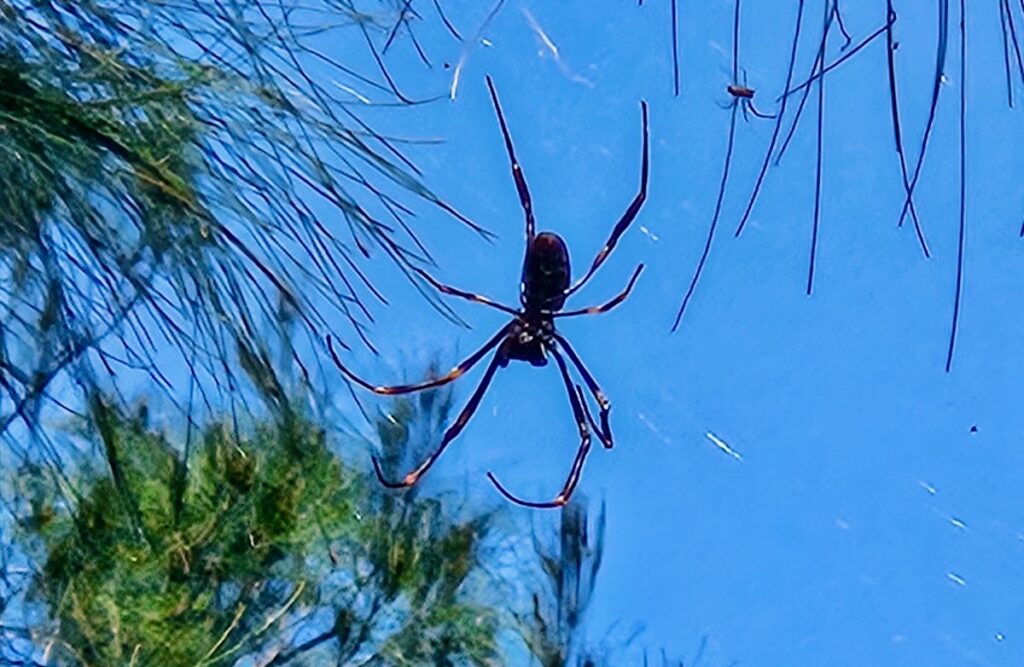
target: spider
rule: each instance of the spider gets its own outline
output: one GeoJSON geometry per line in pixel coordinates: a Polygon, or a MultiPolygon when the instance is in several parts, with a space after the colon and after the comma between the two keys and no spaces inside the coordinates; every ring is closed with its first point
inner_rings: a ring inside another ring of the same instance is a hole
{"type": "Polygon", "coordinates": [[[456,381],[492,350],[496,350],[476,389],[453,423],[446,430],[438,447],[400,481],[387,481],[377,458],[373,457],[374,468],[379,481],[388,488],[406,488],[415,484],[439,458],[447,447],[462,431],[478,407],[497,370],[506,367],[512,361],[523,361],[538,367],[547,365],[549,356],[554,359],[565,385],[573,415],[579,430],[580,442],[573,464],[561,490],[553,500],[546,502],[524,500],[508,491],[491,472],[486,473],[499,492],[511,502],[531,508],[555,508],[566,504],[579,481],[583,466],[590,449],[592,429],[606,449],[613,446],[609,420],[610,402],[569,342],[555,328],[555,319],[608,312],[628,297],[643,268],[643,264],[638,265],[624,289],[605,304],[566,311],[562,310],[567,298],[584,286],[608,257],[621,236],[636,217],[646,198],[649,166],[648,115],[646,102],[641,102],[643,138],[641,175],[639,191],[582,278],[571,284],[568,249],[563,239],[554,232],[535,233],[535,220],[531,199],[492,80],[488,75],[486,80],[511,164],[512,173],[525,218],[526,248],[521,276],[519,309],[443,284],[421,269],[415,269],[433,288],[445,295],[457,297],[503,311],[514,317],[479,349],[443,376],[415,384],[380,386],[364,380],[345,367],[335,352],[329,335],[326,340],[335,363],[344,375],[357,384],[379,395],[396,395],[431,389],[456,381]],[[571,378],[565,356],[573,364],[599,407],[600,425],[596,423],[587,405],[582,387],[571,378]]]}
{"type": "Polygon", "coordinates": [[[743,84],[732,83],[727,85],[726,91],[733,98],[727,103],[717,103],[722,109],[731,109],[733,105],[740,104],[745,120],[749,121],[748,113],[762,119],[775,119],[776,115],[764,113],[758,110],[755,106],[753,100],[756,91],[748,87],[746,83],[746,71],[743,70],[743,84]]]}

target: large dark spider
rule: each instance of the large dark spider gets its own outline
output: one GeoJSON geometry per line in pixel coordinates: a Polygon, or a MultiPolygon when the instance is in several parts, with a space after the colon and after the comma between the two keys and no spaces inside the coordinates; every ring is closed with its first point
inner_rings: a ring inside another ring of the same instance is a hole
{"type": "Polygon", "coordinates": [[[585,285],[609,255],[624,232],[636,216],[646,197],[649,155],[647,105],[642,101],[643,144],[640,190],[583,277],[570,286],[570,263],[566,244],[560,236],[551,232],[536,233],[532,203],[491,78],[487,76],[487,83],[503,135],[526,224],[526,250],[521,277],[520,294],[521,309],[512,308],[485,297],[442,284],[424,271],[415,269],[427,282],[441,293],[492,307],[512,315],[514,319],[499,330],[487,343],[444,376],[415,384],[379,387],[355,375],[341,363],[328,337],[327,341],[336,365],[347,378],[377,394],[394,395],[431,389],[452,382],[468,371],[493,349],[497,349],[477,388],[454,422],[445,432],[438,448],[398,483],[385,479],[378,459],[373,457],[375,471],[382,484],[392,489],[413,486],[441,455],[450,442],[461,432],[477,408],[497,369],[505,367],[513,360],[527,361],[534,366],[546,366],[549,353],[559,367],[579,431],[581,442],[570,472],[560,493],[550,502],[525,501],[513,495],[488,471],[488,476],[501,494],[514,503],[533,508],[560,507],[567,502],[577,484],[591,444],[591,427],[605,447],[610,449],[613,444],[609,421],[610,403],[591,374],[566,339],[555,330],[555,319],[609,311],[627,298],[643,268],[642,264],[636,268],[624,290],[605,304],[562,312],[566,299],[585,285]],[[596,424],[585,401],[582,388],[572,380],[559,345],[574,365],[599,406],[600,426],[596,424]]]}

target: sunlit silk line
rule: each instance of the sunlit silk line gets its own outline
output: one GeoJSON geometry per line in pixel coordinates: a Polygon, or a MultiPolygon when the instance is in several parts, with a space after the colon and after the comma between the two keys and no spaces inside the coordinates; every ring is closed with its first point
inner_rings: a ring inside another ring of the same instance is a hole
{"type": "Polygon", "coordinates": [[[735,450],[727,443],[708,430],[705,435],[716,447],[731,457],[738,461],[742,461],[743,459],[741,454],[735,450]]]}
{"type": "Polygon", "coordinates": [[[485,42],[482,38],[484,33],[500,9],[504,4],[506,0],[497,0],[485,19],[475,33],[473,38],[467,41],[453,72],[452,82],[450,87],[449,96],[451,100],[455,100],[459,83],[461,79],[461,72],[474,46],[479,42],[485,42]]]}
{"type": "Polygon", "coordinates": [[[562,57],[557,46],[545,31],[533,15],[527,8],[523,7],[521,10],[531,28],[544,47],[550,52],[554,61],[563,75],[572,82],[581,84],[591,88],[595,87],[593,82],[586,78],[576,73],[570,68],[562,57]]]}

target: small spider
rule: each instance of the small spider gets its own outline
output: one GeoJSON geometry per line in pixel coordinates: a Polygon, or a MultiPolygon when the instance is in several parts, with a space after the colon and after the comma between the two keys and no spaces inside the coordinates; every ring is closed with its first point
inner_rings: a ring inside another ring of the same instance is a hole
{"type": "Polygon", "coordinates": [[[726,90],[732,98],[728,103],[719,103],[719,106],[724,109],[729,109],[736,104],[740,104],[745,120],[749,121],[748,113],[763,119],[776,119],[775,115],[768,114],[760,112],[755,106],[753,100],[756,90],[749,88],[746,84],[746,72],[744,69],[743,76],[743,84],[732,83],[727,85],[726,90]]]}
{"type": "Polygon", "coordinates": [[[487,475],[499,492],[512,502],[532,508],[555,508],[567,503],[579,480],[591,443],[591,428],[606,449],[613,446],[609,420],[610,402],[571,345],[555,328],[555,319],[607,312],[627,299],[644,266],[640,264],[635,270],[624,290],[606,303],[581,309],[561,311],[567,298],[584,286],[608,257],[621,236],[637,215],[646,198],[649,166],[648,115],[646,102],[641,102],[643,134],[641,178],[639,191],[582,278],[571,284],[569,255],[564,239],[552,232],[536,233],[532,203],[521,168],[515,156],[510,135],[492,80],[488,75],[486,80],[504,139],[526,224],[526,250],[521,277],[519,309],[441,283],[421,269],[415,269],[429,284],[443,294],[458,297],[500,310],[513,316],[487,343],[444,376],[415,384],[391,386],[378,386],[359,377],[345,367],[335,352],[328,335],[327,343],[336,365],[347,378],[376,394],[395,395],[431,389],[452,382],[467,372],[489,352],[497,348],[478,386],[454,422],[445,432],[437,449],[399,482],[385,480],[379,461],[373,457],[374,469],[381,483],[388,488],[405,488],[414,485],[441,455],[450,442],[460,434],[476,410],[496,371],[514,360],[527,362],[534,366],[546,366],[550,354],[560,371],[579,432],[581,442],[566,481],[557,496],[550,502],[535,502],[523,500],[509,492],[490,471],[487,475]],[[574,384],[562,352],[568,357],[599,406],[600,426],[594,421],[580,385],[574,384]]]}

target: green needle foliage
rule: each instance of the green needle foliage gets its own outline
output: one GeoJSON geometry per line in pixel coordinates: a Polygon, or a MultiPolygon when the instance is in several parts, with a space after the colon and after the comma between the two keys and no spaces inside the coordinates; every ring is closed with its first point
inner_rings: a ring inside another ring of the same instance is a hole
{"type": "MultiPolygon", "coordinates": [[[[37,656],[43,646],[51,665],[176,665],[291,664],[413,665],[498,664],[498,613],[482,581],[481,545],[492,523],[492,514],[478,514],[464,520],[452,520],[453,509],[437,498],[412,500],[383,493],[375,481],[342,462],[322,428],[293,409],[283,409],[242,436],[224,423],[211,422],[188,442],[176,442],[149,425],[144,415],[123,413],[101,396],[92,397],[86,431],[103,454],[104,469],[80,473],[70,486],[39,470],[24,470],[19,477],[26,508],[21,530],[39,565],[29,596],[46,610],[26,630],[37,656]]],[[[386,445],[396,448],[408,443],[395,439],[386,445]]],[[[424,415],[414,409],[408,416],[415,421],[424,415]]]]}
{"type": "Polygon", "coordinates": [[[426,201],[484,233],[425,187],[414,164],[353,110],[354,93],[383,105],[406,106],[398,92],[317,49],[341,35],[374,48],[370,33],[382,37],[387,29],[343,0],[273,3],[262,0],[0,0],[0,322],[0,434],[18,420],[35,429],[53,380],[68,374],[80,388],[93,387],[97,376],[112,378],[144,372],[173,395],[153,356],[167,347],[176,348],[194,378],[230,397],[239,388],[233,358],[239,346],[258,347],[252,341],[286,310],[318,344],[330,322],[348,322],[340,338],[370,344],[363,329],[372,316],[367,301],[385,299],[362,270],[374,253],[387,258],[402,273],[430,258],[410,227],[412,201],[426,201]]]}
{"type": "Polygon", "coordinates": [[[556,548],[549,547],[540,539],[534,538],[534,548],[542,572],[540,590],[531,594],[531,603],[528,611],[513,612],[514,626],[529,652],[541,667],[596,666],[599,662],[595,650],[585,645],[584,617],[595,587],[603,556],[605,527],[605,509],[603,502],[592,534],[587,500],[579,492],[571,502],[560,510],[560,520],[556,548]]]}

